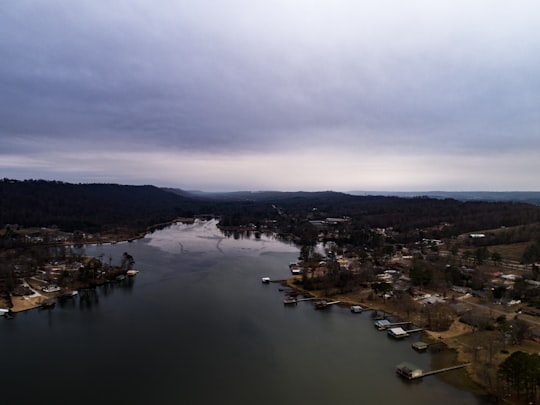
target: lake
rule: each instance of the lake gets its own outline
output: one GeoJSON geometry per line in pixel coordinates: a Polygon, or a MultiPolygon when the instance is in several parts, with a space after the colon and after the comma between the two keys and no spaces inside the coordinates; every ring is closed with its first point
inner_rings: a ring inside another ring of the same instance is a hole
{"type": "Polygon", "coordinates": [[[308,300],[292,307],[283,305],[283,294],[276,283],[262,284],[261,277],[283,279],[291,276],[287,265],[298,258],[298,248],[267,235],[228,237],[218,231],[215,220],[190,224],[175,224],[131,243],[85,247],[86,253],[119,265],[123,251],[131,254],[140,273],[135,277],[85,293],[50,310],[34,310],[20,313],[12,320],[0,320],[0,347],[2,351],[1,404],[53,403],[160,404],[375,404],[428,404],[441,403],[480,404],[479,400],[471,394],[452,387],[432,376],[411,384],[395,375],[395,365],[407,360],[428,371],[431,354],[414,352],[411,348],[414,336],[399,342],[374,329],[369,313],[353,314],[346,308],[334,306],[324,311],[316,311],[308,300]]]}

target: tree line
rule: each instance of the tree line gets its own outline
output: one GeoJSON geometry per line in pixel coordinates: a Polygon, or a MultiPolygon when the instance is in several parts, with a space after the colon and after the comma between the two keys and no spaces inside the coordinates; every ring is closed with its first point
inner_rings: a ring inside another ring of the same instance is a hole
{"type": "Polygon", "coordinates": [[[151,225],[170,221],[180,216],[192,216],[196,214],[213,214],[220,217],[222,226],[260,225],[270,220],[281,231],[311,238],[319,233],[307,220],[323,220],[329,217],[350,217],[346,231],[348,238],[372,238],[365,229],[393,227],[397,238],[396,243],[417,240],[421,235],[418,230],[423,230],[425,236],[440,238],[474,230],[529,224],[540,221],[540,207],[524,203],[504,202],[462,202],[450,199],[434,199],[425,197],[407,198],[375,196],[357,196],[334,192],[295,193],[277,192],[256,193],[216,196],[204,198],[186,193],[178,193],[152,186],[132,186],[113,184],[74,184],[55,181],[33,180],[20,181],[5,179],[0,181],[0,227],[15,223],[22,226],[48,226],[55,225],[66,231],[80,230],[88,232],[98,232],[114,226],[127,226],[140,231],[151,225]]]}

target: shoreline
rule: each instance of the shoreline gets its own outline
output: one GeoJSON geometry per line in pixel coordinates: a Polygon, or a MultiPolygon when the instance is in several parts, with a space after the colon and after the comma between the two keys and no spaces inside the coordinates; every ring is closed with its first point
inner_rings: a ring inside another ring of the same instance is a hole
{"type": "MultiPolygon", "coordinates": [[[[465,351],[463,344],[459,344],[459,338],[466,336],[472,333],[472,327],[461,322],[456,318],[452,323],[448,330],[439,332],[426,329],[422,330],[422,336],[431,343],[440,342],[445,346],[441,352],[431,353],[431,368],[442,368],[455,365],[455,362],[460,363],[469,363],[471,360],[465,351]],[[449,362],[453,359],[453,363],[449,362]]],[[[405,314],[401,313],[383,302],[373,302],[368,304],[363,300],[354,299],[347,296],[334,295],[330,298],[315,291],[306,290],[295,284],[297,277],[291,277],[281,282],[281,284],[296,291],[300,294],[322,300],[340,300],[339,306],[346,306],[359,305],[367,311],[375,311],[383,313],[401,320],[407,320],[405,314]]],[[[453,386],[464,391],[469,392],[475,396],[487,398],[494,395],[481,381],[475,373],[474,367],[468,365],[459,372],[463,373],[453,378],[445,378],[444,373],[436,376],[436,377],[453,386]]]]}
{"type": "MultiPolygon", "coordinates": [[[[13,314],[30,310],[43,308],[43,303],[49,300],[54,300],[54,302],[65,294],[66,290],[77,290],[96,287],[115,281],[106,279],[91,283],[77,282],[62,289],[62,291],[50,293],[41,292],[39,282],[34,280],[32,283],[37,285],[31,286],[34,291],[31,295],[16,296],[12,295],[0,299],[0,308],[5,307],[13,314]]],[[[124,233],[119,238],[117,234],[109,234],[97,241],[91,241],[85,240],[78,243],[68,242],[64,242],[44,244],[36,244],[40,247],[47,246],[96,246],[105,244],[130,243],[136,240],[144,238],[148,234],[165,227],[179,223],[190,223],[194,222],[196,218],[188,218],[178,217],[171,221],[149,226],[144,232],[128,233],[124,233]]],[[[115,271],[114,275],[126,274],[127,271],[115,271]]]]}

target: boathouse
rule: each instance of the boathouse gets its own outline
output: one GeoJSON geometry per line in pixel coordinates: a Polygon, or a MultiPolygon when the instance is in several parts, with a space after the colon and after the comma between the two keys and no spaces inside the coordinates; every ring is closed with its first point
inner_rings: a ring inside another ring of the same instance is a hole
{"type": "Polygon", "coordinates": [[[389,320],[385,319],[381,319],[374,322],[374,326],[379,330],[384,330],[390,327],[391,326],[391,322],[389,320]]]}
{"type": "Polygon", "coordinates": [[[399,327],[394,327],[396,328],[392,328],[388,329],[388,335],[394,338],[399,339],[409,336],[409,335],[403,328],[399,327]]]}
{"type": "Polygon", "coordinates": [[[423,377],[423,373],[422,369],[411,363],[405,362],[403,362],[396,366],[396,372],[401,376],[410,380],[423,377]]]}
{"type": "Polygon", "coordinates": [[[427,350],[429,346],[429,344],[421,341],[419,341],[412,344],[413,349],[418,350],[416,351],[422,352],[427,350]]]}

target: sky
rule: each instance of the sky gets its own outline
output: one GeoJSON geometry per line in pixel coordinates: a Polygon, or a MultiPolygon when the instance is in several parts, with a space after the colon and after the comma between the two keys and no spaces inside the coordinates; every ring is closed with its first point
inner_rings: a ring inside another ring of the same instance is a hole
{"type": "Polygon", "coordinates": [[[81,183],[149,184],[203,191],[263,190],[304,191],[326,190],[459,191],[540,191],[540,3],[536,0],[509,1],[505,0],[376,0],[159,0],[0,0],[0,178],[41,179],[81,183]]]}

